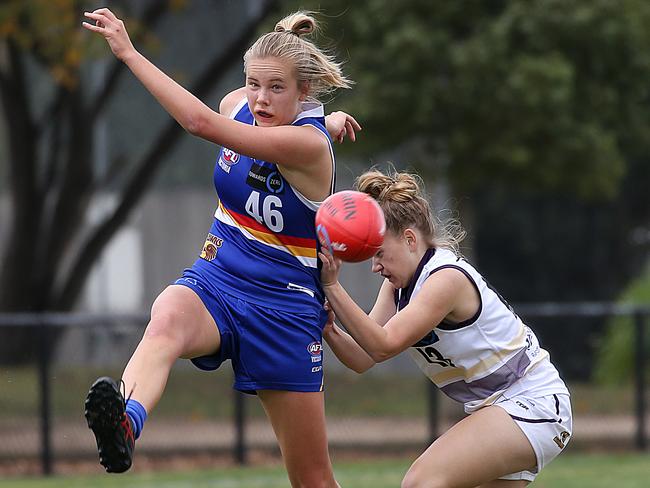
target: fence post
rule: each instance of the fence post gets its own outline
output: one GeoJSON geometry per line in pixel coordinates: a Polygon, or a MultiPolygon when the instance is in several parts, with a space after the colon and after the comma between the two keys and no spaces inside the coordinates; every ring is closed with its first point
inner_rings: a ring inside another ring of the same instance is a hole
{"type": "Polygon", "coordinates": [[[645,318],[642,312],[638,311],[634,314],[635,334],[635,392],[636,402],[635,400],[637,422],[636,441],[636,447],[640,450],[645,450],[647,445],[645,431],[645,369],[646,365],[645,356],[645,318]]]}
{"type": "Polygon", "coordinates": [[[38,371],[40,395],[41,433],[41,457],[42,471],[43,475],[48,476],[52,474],[51,428],[50,417],[51,419],[50,382],[50,364],[51,354],[48,327],[42,322],[37,329],[39,345],[38,364],[38,371]]]}
{"type": "Polygon", "coordinates": [[[439,434],[439,406],[438,389],[427,377],[426,381],[428,404],[428,417],[429,435],[430,443],[436,440],[439,434]]]}
{"type": "Polygon", "coordinates": [[[240,465],[245,465],[247,462],[247,455],[245,441],[245,394],[238,390],[234,390],[234,412],[235,434],[234,454],[235,462],[240,465]]]}

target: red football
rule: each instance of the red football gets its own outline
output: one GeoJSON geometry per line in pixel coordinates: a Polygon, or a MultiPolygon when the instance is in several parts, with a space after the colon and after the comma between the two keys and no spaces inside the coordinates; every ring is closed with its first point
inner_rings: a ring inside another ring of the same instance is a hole
{"type": "Polygon", "coordinates": [[[360,262],[373,256],[378,250],[383,242],[385,231],[385,222],[383,212],[377,202],[367,194],[356,191],[347,190],[335,193],[328,197],[320,206],[316,214],[315,220],[317,233],[322,240],[327,243],[330,251],[337,257],[347,262],[360,262]]]}

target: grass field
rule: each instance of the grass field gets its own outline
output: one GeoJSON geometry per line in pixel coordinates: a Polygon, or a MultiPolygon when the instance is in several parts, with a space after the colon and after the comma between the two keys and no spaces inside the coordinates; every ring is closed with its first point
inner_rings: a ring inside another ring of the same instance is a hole
{"type": "MultiPolygon", "coordinates": [[[[421,374],[403,375],[360,375],[348,371],[331,373],[326,376],[326,406],[328,416],[365,417],[370,413],[374,416],[413,417],[427,415],[427,388],[434,388],[421,374]]],[[[163,397],[156,409],[156,417],[178,417],[181,412],[194,419],[215,418],[231,418],[233,405],[232,380],[229,370],[213,374],[202,373],[190,368],[175,368],[172,372],[163,397]]],[[[94,370],[90,368],[54,367],[51,373],[50,382],[53,417],[60,419],[78,416],[89,386],[97,376],[108,375],[119,376],[120,370],[94,370]]],[[[39,403],[38,392],[38,375],[36,369],[32,368],[0,368],[0,410],[5,418],[32,418],[38,414],[39,403]]],[[[571,384],[573,415],[592,414],[629,414],[634,411],[634,389],[631,384],[603,385],[581,384],[571,384]]],[[[440,414],[460,411],[459,406],[439,393],[440,414]]],[[[252,417],[260,417],[264,414],[259,402],[252,398],[248,398],[247,414],[252,417]]]]}
{"type": "MultiPolygon", "coordinates": [[[[288,487],[288,481],[283,469],[276,467],[224,468],[217,470],[163,473],[66,477],[57,477],[49,479],[20,479],[0,481],[0,488],[121,488],[125,486],[137,488],[238,488],[265,488],[288,487]]],[[[531,486],[535,488],[612,488],[647,488],[650,478],[650,455],[638,454],[597,455],[568,453],[550,464],[531,486]]],[[[398,487],[403,474],[410,464],[410,460],[378,460],[340,463],[336,465],[337,478],[342,487],[363,488],[379,488],[398,487]]]]}

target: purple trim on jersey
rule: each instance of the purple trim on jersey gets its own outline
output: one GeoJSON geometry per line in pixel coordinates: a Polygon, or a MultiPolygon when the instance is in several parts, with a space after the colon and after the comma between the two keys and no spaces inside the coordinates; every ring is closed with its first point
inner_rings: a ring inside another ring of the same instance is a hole
{"type": "Polygon", "coordinates": [[[498,391],[505,390],[522,377],[530,363],[530,359],[526,353],[526,349],[524,347],[503,365],[492,373],[484,377],[469,383],[462,380],[447,385],[439,388],[451,398],[462,403],[465,403],[478,400],[483,400],[498,391]]]}
{"type": "Polygon", "coordinates": [[[447,264],[434,269],[430,272],[429,276],[440,270],[449,268],[458,270],[464,274],[475,288],[479,298],[479,306],[477,312],[469,319],[456,323],[445,321],[441,322],[436,328],[447,331],[451,331],[460,329],[473,324],[477,321],[482,311],[482,298],[478,286],[471,275],[463,268],[457,265],[447,264]]]}
{"type": "Polygon", "coordinates": [[[423,269],[426,264],[435,254],[435,248],[429,248],[421,259],[410,282],[407,287],[396,290],[395,297],[396,305],[398,311],[404,308],[409,302],[417,282],[423,269]]]}

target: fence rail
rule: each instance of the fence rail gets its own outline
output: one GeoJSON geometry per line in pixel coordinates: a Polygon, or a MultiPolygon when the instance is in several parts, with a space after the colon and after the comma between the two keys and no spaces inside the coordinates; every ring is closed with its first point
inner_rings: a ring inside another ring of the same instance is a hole
{"type": "MultiPolygon", "coordinates": [[[[48,312],[46,313],[0,313],[0,329],[11,327],[24,327],[36,329],[39,343],[38,372],[39,395],[40,437],[40,458],[42,474],[49,475],[53,470],[52,428],[50,376],[52,355],[53,354],[49,332],[57,328],[67,329],[72,328],[114,330],[132,330],[136,327],[142,327],[148,320],[148,315],[144,313],[122,314],[72,313],[48,312]]],[[[647,322],[650,315],[650,305],[635,305],[593,302],[557,303],[520,304],[515,307],[517,313],[529,320],[537,318],[557,318],[628,316],[634,319],[634,357],[635,371],[634,392],[635,428],[634,446],[641,451],[647,449],[646,426],[646,353],[644,347],[647,322]]],[[[245,435],[246,416],[244,394],[237,392],[233,395],[233,425],[235,436],[232,447],[233,458],[238,463],[243,464],[247,462],[247,447],[245,435]]],[[[430,436],[433,440],[439,433],[438,397],[431,388],[427,398],[428,406],[427,420],[430,436]]]]}

